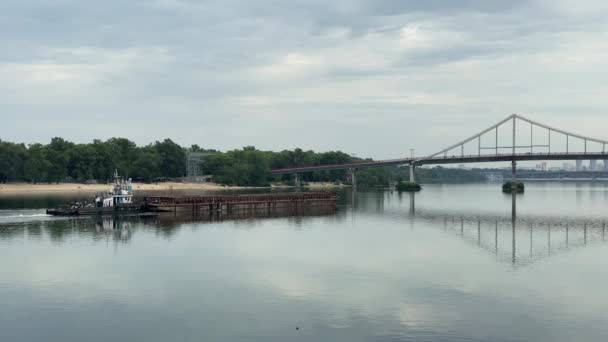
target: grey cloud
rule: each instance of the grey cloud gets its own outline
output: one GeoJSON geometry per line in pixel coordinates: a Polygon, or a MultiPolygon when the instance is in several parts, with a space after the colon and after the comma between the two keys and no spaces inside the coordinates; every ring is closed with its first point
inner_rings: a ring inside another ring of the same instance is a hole
{"type": "Polygon", "coordinates": [[[168,136],[184,144],[196,143],[220,149],[251,145],[272,149],[300,146],[319,150],[338,149],[378,158],[402,156],[406,146],[429,152],[460,138],[461,130],[438,141],[430,135],[435,124],[488,125],[512,112],[533,112],[543,119],[571,125],[590,135],[603,136],[598,127],[608,123],[599,115],[608,103],[596,93],[604,83],[596,71],[605,69],[608,51],[603,34],[607,28],[604,9],[571,12],[579,5],[563,1],[505,1],[386,1],[228,1],[224,2],[173,0],[104,2],[11,0],[0,3],[0,116],[10,123],[0,126],[0,139],[29,142],[44,141],[57,134],[80,142],[110,135],[130,136],[141,144],[168,136]],[[569,119],[572,112],[594,113],[593,125],[569,119]],[[401,35],[404,28],[412,28],[410,42],[401,35]],[[306,131],[323,132],[323,136],[311,140],[306,131]],[[135,131],[131,126],[143,122],[145,129],[135,131]]]}
{"type": "Polygon", "coordinates": [[[528,1],[522,0],[509,1],[493,0],[463,0],[459,1],[441,0],[429,0],[425,1],[407,0],[403,1],[395,0],[381,0],[377,1],[366,1],[364,8],[376,15],[391,15],[418,12],[448,14],[467,12],[492,13],[501,12],[512,10],[525,5],[528,1]]]}

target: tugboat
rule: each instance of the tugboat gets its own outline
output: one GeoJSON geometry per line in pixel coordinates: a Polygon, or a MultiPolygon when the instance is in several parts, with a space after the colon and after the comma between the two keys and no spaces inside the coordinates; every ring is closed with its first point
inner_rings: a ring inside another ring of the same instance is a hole
{"type": "Polygon", "coordinates": [[[69,205],[53,209],[47,209],[46,213],[49,215],[60,216],[68,216],[87,215],[104,214],[127,213],[142,212],[144,209],[144,205],[135,203],[133,199],[133,188],[131,179],[126,180],[118,176],[117,169],[114,174],[114,182],[112,190],[102,194],[98,194],[94,199],[92,203],[84,202],[75,202],[69,205]]]}

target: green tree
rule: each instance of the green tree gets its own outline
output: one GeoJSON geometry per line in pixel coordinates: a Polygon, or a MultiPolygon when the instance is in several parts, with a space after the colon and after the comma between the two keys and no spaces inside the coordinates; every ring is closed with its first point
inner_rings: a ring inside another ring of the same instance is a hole
{"type": "Polygon", "coordinates": [[[137,158],[138,152],[138,146],[133,142],[124,138],[111,138],[106,142],[107,150],[111,159],[112,169],[117,169],[122,176],[130,176],[132,172],[132,163],[137,158]]]}
{"type": "Polygon", "coordinates": [[[25,163],[24,168],[24,177],[27,181],[35,183],[41,182],[45,182],[49,181],[48,173],[51,167],[51,163],[46,159],[46,149],[43,145],[39,144],[34,144],[29,146],[28,153],[28,157],[25,163]]]}
{"type": "Polygon", "coordinates": [[[115,165],[113,162],[109,144],[103,142],[99,140],[94,140],[92,144],[89,145],[91,150],[92,155],[91,164],[91,168],[93,175],[93,179],[100,181],[107,181],[111,179],[113,175],[115,169],[115,165]]]}
{"type": "Polygon", "coordinates": [[[163,176],[160,168],[161,160],[158,154],[155,149],[151,147],[147,147],[142,150],[139,154],[137,158],[132,165],[133,171],[132,175],[135,179],[140,180],[146,182],[150,182],[159,177],[163,176]]]}
{"type": "Polygon", "coordinates": [[[76,145],[68,151],[68,163],[67,168],[69,177],[77,181],[86,181],[94,178],[94,151],[92,147],[88,145],[76,145]]]}
{"type": "Polygon", "coordinates": [[[173,178],[185,176],[186,168],[186,154],[184,149],[170,139],[166,139],[162,142],[156,142],[154,146],[160,159],[160,168],[161,174],[165,177],[171,177],[173,178]]]}
{"type": "Polygon", "coordinates": [[[66,141],[62,138],[54,137],[49,145],[45,147],[46,151],[46,158],[50,163],[50,167],[48,170],[48,182],[59,182],[65,180],[68,176],[68,168],[70,150],[74,148],[74,144],[66,141]]]}
{"type": "Polygon", "coordinates": [[[4,183],[8,181],[15,181],[23,179],[24,165],[27,158],[27,150],[25,145],[0,141],[0,182],[4,183]]]}

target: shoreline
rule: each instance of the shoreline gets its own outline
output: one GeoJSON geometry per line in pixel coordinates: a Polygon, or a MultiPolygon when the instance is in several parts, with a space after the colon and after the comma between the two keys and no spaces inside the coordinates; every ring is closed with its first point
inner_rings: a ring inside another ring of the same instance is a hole
{"type": "MultiPolygon", "coordinates": [[[[70,183],[48,184],[11,183],[0,184],[0,196],[5,195],[38,195],[57,194],[80,193],[92,193],[105,192],[111,190],[112,184],[90,184],[70,183]]],[[[160,183],[133,183],[133,188],[134,192],[149,191],[223,191],[244,190],[259,189],[292,188],[292,186],[284,185],[272,185],[268,187],[229,186],[213,183],[190,183],[168,182],[160,183]]],[[[325,189],[345,187],[348,185],[336,185],[332,183],[310,183],[303,188],[325,189]]]]}

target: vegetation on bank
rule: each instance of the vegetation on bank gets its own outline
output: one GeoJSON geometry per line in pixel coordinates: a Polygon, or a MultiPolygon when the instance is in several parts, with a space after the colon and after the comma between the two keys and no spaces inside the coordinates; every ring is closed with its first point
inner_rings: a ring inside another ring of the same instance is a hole
{"type": "Polygon", "coordinates": [[[113,138],[106,141],[95,140],[91,143],[83,144],[76,144],[60,138],[53,138],[49,144],[35,144],[27,145],[0,141],[0,182],[6,182],[25,181],[33,183],[47,183],[69,181],[85,182],[95,180],[104,183],[112,178],[114,170],[118,169],[121,174],[143,181],[150,181],[159,177],[180,177],[185,174],[186,164],[186,157],[184,149],[169,139],[140,147],[127,139],[119,138],[113,138]]]}
{"type": "MultiPolygon", "coordinates": [[[[292,151],[286,150],[280,152],[262,151],[258,150],[254,147],[250,146],[242,149],[213,153],[206,158],[202,166],[205,174],[213,175],[214,181],[223,184],[245,186],[268,186],[271,182],[280,181],[290,182],[292,175],[286,175],[279,177],[273,177],[270,173],[271,169],[287,168],[310,165],[318,165],[339,164],[351,162],[356,160],[348,154],[338,151],[318,153],[311,151],[304,151],[298,148],[292,151]]],[[[346,177],[346,170],[335,170],[302,174],[301,181],[306,182],[327,182],[344,181],[346,177]]]]}
{"type": "Polygon", "coordinates": [[[415,192],[419,191],[422,189],[420,185],[416,183],[408,181],[404,181],[400,180],[397,184],[396,186],[396,190],[398,191],[415,192]]]}
{"type": "Polygon", "coordinates": [[[416,181],[419,183],[462,183],[481,182],[486,180],[486,177],[481,174],[479,169],[473,169],[471,170],[467,169],[445,168],[440,166],[436,166],[432,168],[416,168],[416,181]]]}
{"type": "MultiPolygon", "coordinates": [[[[202,165],[203,172],[213,176],[215,182],[226,185],[247,186],[267,186],[274,182],[292,183],[292,175],[271,176],[270,169],[297,167],[301,166],[339,164],[364,160],[349,155],[341,151],[317,152],[299,149],[276,152],[259,150],[251,146],[224,152],[202,149],[197,144],[185,149],[169,139],[144,146],[138,146],[133,142],[123,138],[113,138],[105,141],[95,140],[91,143],[77,144],[58,138],[53,138],[49,144],[35,144],[27,145],[0,141],[0,182],[18,182],[45,183],[70,181],[83,182],[92,181],[105,182],[111,180],[114,169],[118,170],[120,174],[138,181],[150,182],[155,180],[177,178],[185,176],[187,151],[210,153],[202,165]]],[[[468,170],[433,167],[435,168],[416,168],[417,181],[421,183],[444,182],[467,182],[482,181],[486,179],[476,170],[468,170]]],[[[378,168],[361,169],[357,171],[357,182],[360,187],[386,187],[392,180],[409,179],[409,167],[382,167],[378,168]]],[[[347,179],[347,170],[334,170],[305,173],[300,176],[303,183],[316,182],[344,183],[347,179]]]]}
{"type": "Polygon", "coordinates": [[[523,193],[525,188],[524,183],[520,182],[519,182],[508,181],[504,183],[502,187],[502,191],[505,193],[512,193],[514,188],[516,192],[517,193],[523,193]]]}

